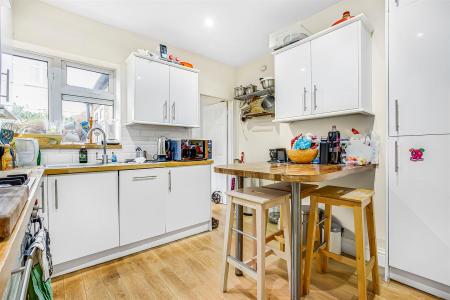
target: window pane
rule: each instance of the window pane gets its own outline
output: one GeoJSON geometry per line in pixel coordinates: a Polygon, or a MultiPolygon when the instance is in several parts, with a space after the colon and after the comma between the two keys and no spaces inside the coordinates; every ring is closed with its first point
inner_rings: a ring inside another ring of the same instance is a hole
{"type": "MultiPolygon", "coordinates": [[[[92,104],[80,102],[68,101],[63,100],[62,105],[63,129],[64,141],[69,142],[85,142],[88,131],[87,126],[90,116],[93,116],[94,124],[103,128],[106,121],[113,119],[113,107],[108,105],[92,104]]],[[[96,138],[94,135],[94,142],[101,141],[101,137],[96,138]]]]}
{"type": "Polygon", "coordinates": [[[91,71],[86,70],[78,68],[67,66],[67,85],[73,86],[102,91],[108,92],[109,88],[109,75],[107,74],[91,71]]]}
{"type": "Polygon", "coordinates": [[[48,118],[48,70],[47,62],[23,57],[6,54],[2,54],[2,86],[0,102],[20,120],[20,131],[30,133],[41,133],[45,132],[45,125],[48,118]],[[7,94],[7,72],[9,69],[9,97],[7,94]]]}

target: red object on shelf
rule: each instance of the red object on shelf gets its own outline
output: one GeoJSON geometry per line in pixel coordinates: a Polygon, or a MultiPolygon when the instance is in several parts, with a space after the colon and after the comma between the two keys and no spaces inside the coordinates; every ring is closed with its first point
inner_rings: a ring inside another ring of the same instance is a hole
{"type": "Polygon", "coordinates": [[[352,133],[355,134],[360,134],[360,133],[357,129],[353,128],[352,129],[352,133]]]}
{"type": "Polygon", "coordinates": [[[342,18],[338,20],[334,23],[331,25],[333,26],[348,20],[354,16],[352,16],[350,15],[350,11],[345,11],[343,14],[342,18]]]}

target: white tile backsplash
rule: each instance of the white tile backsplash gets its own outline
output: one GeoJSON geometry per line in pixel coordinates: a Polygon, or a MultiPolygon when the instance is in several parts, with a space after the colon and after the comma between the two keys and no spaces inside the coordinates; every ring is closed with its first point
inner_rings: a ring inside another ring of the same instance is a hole
{"type": "MultiPolygon", "coordinates": [[[[107,153],[110,158],[113,151],[117,156],[120,163],[127,159],[135,158],[135,149],[139,146],[145,151],[147,151],[147,158],[151,160],[153,156],[157,151],[157,141],[160,136],[165,136],[168,138],[191,138],[191,129],[179,127],[160,126],[148,125],[131,125],[129,126],[121,126],[121,139],[122,149],[107,150],[107,153]]],[[[52,164],[75,163],[79,162],[79,150],[69,149],[71,150],[49,150],[43,149],[41,152],[41,165],[48,164],[52,164]]],[[[98,152],[100,156],[103,149],[88,149],[88,162],[95,162],[95,153],[98,152]]]]}

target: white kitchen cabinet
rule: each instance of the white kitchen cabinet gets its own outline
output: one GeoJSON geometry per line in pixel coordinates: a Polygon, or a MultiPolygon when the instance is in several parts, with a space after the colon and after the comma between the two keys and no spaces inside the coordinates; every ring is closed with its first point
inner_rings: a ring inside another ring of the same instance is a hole
{"type": "Polygon", "coordinates": [[[202,166],[196,166],[169,168],[169,195],[166,207],[166,228],[167,232],[173,231],[190,226],[211,221],[211,192],[210,188],[211,172],[211,165],[206,165],[202,166]]]}
{"type": "Polygon", "coordinates": [[[48,229],[48,211],[47,190],[46,186],[47,182],[47,178],[45,177],[46,178],[42,178],[37,189],[36,194],[36,199],[38,202],[39,212],[38,210],[38,215],[43,218],[43,223],[44,227],[48,229]]]}
{"type": "Polygon", "coordinates": [[[275,109],[277,122],[286,122],[358,113],[365,114],[372,114],[371,99],[371,34],[372,30],[368,21],[364,15],[359,15],[338,25],[326,29],[305,39],[274,52],[275,57],[276,93],[275,109]]]}
{"type": "Polygon", "coordinates": [[[98,172],[67,175],[48,176],[49,229],[51,240],[51,247],[54,264],[58,264],[119,246],[118,199],[118,172],[98,172]]]}
{"type": "Polygon", "coordinates": [[[129,65],[134,67],[134,71],[132,67],[127,71],[134,73],[129,75],[128,88],[128,99],[130,107],[129,113],[131,113],[130,119],[137,121],[152,123],[169,123],[169,71],[170,67],[156,62],[138,57],[132,57],[134,63],[129,65]]]}
{"type": "Polygon", "coordinates": [[[178,68],[172,67],[170,69],[170,110],[173,124],[176,125],[194,127],[199,125],[199,102],[198,79],[198,73],[193,72],[178,68]]]}
{"type": "Polygon", "coordinates": [[[200,104],[198,82],[198,70],[188,68],[168,62],[153,58],[138,55],[133,53],[127,60],[127,116],[128,120],[127,124],[146,124],[172,126],[187,127],[199,127],[199,108],[200,104]]]}
{"type": "Polygon", "coordinates": [[[448,31],[450,27],[450,1],[434,0],[403,0],[399,1],[389,0],[389,113],[389,136],[436,134],[450,134],[450,120],[449,116],[450,108],[450,40],[448,31]],[[417,22],[424,16],[432,16],[432,22],[417,22]]]}
{"type": "Polygon", "coordinates": [[[310,43],[305,43],[281,53],[275,56],[275,71],[276,93],[276,104],[275,111],[276,119],[282,119],[291,118],[304,115],[309,115],[311,112],[311,54],[310,43]]]}
{"type": "Polygon", "coordinates": [[[166,213],[166,206],[168,199],[168,170],[164,168],[157,168],[153,169],[135,170],[119,171],[120,225],[120,245],[124,245],[156,236],[160,235],[165,233],[166,213]]]}
{"type": "Polygon", "coordinates": [[[394,138],[390,139],[389,152],[389,266],[450,286],[450,281],[450,184],[448,172],[450,168],[450,162],[448,158],[448,149],[450,149],[450,135],[429,135],[427,136],[415,136],[394,138]],[[410,161],[410,148],[424,148],[423,161],[410,161]]]}

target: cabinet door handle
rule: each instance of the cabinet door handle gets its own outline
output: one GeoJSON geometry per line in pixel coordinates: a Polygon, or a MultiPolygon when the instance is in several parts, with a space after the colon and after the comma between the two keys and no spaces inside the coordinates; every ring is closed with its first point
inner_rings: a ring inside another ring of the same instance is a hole
{"type": "Polygon", "coordinates": [[[395,129],[398,134],[399,132],[399,108],[398,99],[396,99],[395,102],[395,129]]]}
{"type": "Polygon", "coordinates": [[[41,185],[41,203],[42,201],[41,205],[42,213],[45,213],[45,208],[46,210],[45,203],[46,202],[45,199],[44,186],[44,182],[42,182],[41,185]]]}
{"type": "Polygon", "coordinates": [[[399,142],[395,141],[395,147],[394,160],[395,158],[394,167],[395,173],[398,173],[399,168],[398,161],[398,143],[399,142]]]}
{"type": "Polygon", "coordinates": [[[306,96],[307,92],[306,87],[304,87],[303,94],[304,112],[305,111],[307,110],[306,100],[306,96]]]}
{"type": "Polygon", "coordinates": [[[168,103],[166,100],[163,106],[163,116],[164,120],[166,120],[168,116],[168,103]]]}
{"type": "Polygon", "coordinates": [[[313,92],[314,96],[313,94],[314,102],[314,110],[317,110],[317,90],[318,90],[316,85],[314,85],[314,94],[313,92]]]}
{"type": "Polygon", "coordinates": [[[158,179],[156,178],[159,176],[154,175],[151,175],[147,176],[136,176],[131,179],[134,181],[150,180],[158,179]]]}
{"type": "Polygon", "coordinates": [[[6,94],[4,95],[0,95],[1,97],[5,97],[5,101],[8,103],[10,100],[10,70],[8,69],[7,68],[6,73],[1,73],[1,74],[6,76],[6,94]]]}
{"type": "Polygon", "coordinates": [[[58,186],[57,183],[58,185],[57,179],[55,179],[54,187],[55,197],[55,209],[57,210],[59,207],[58,190],[58,186]]]}
{"type": "Polygon", "coordinates": [[[169,182],[168,183],[168,189],[170,193],[172,190],[172,183],[171,176],[171,172],[169,169],[168,176],[169,174],[168,178],[169,182]]]}
{"type": "Polygon", "coordinates": [[[175,120],[175,101],[172,105],[172,120],[175,120]]]}

